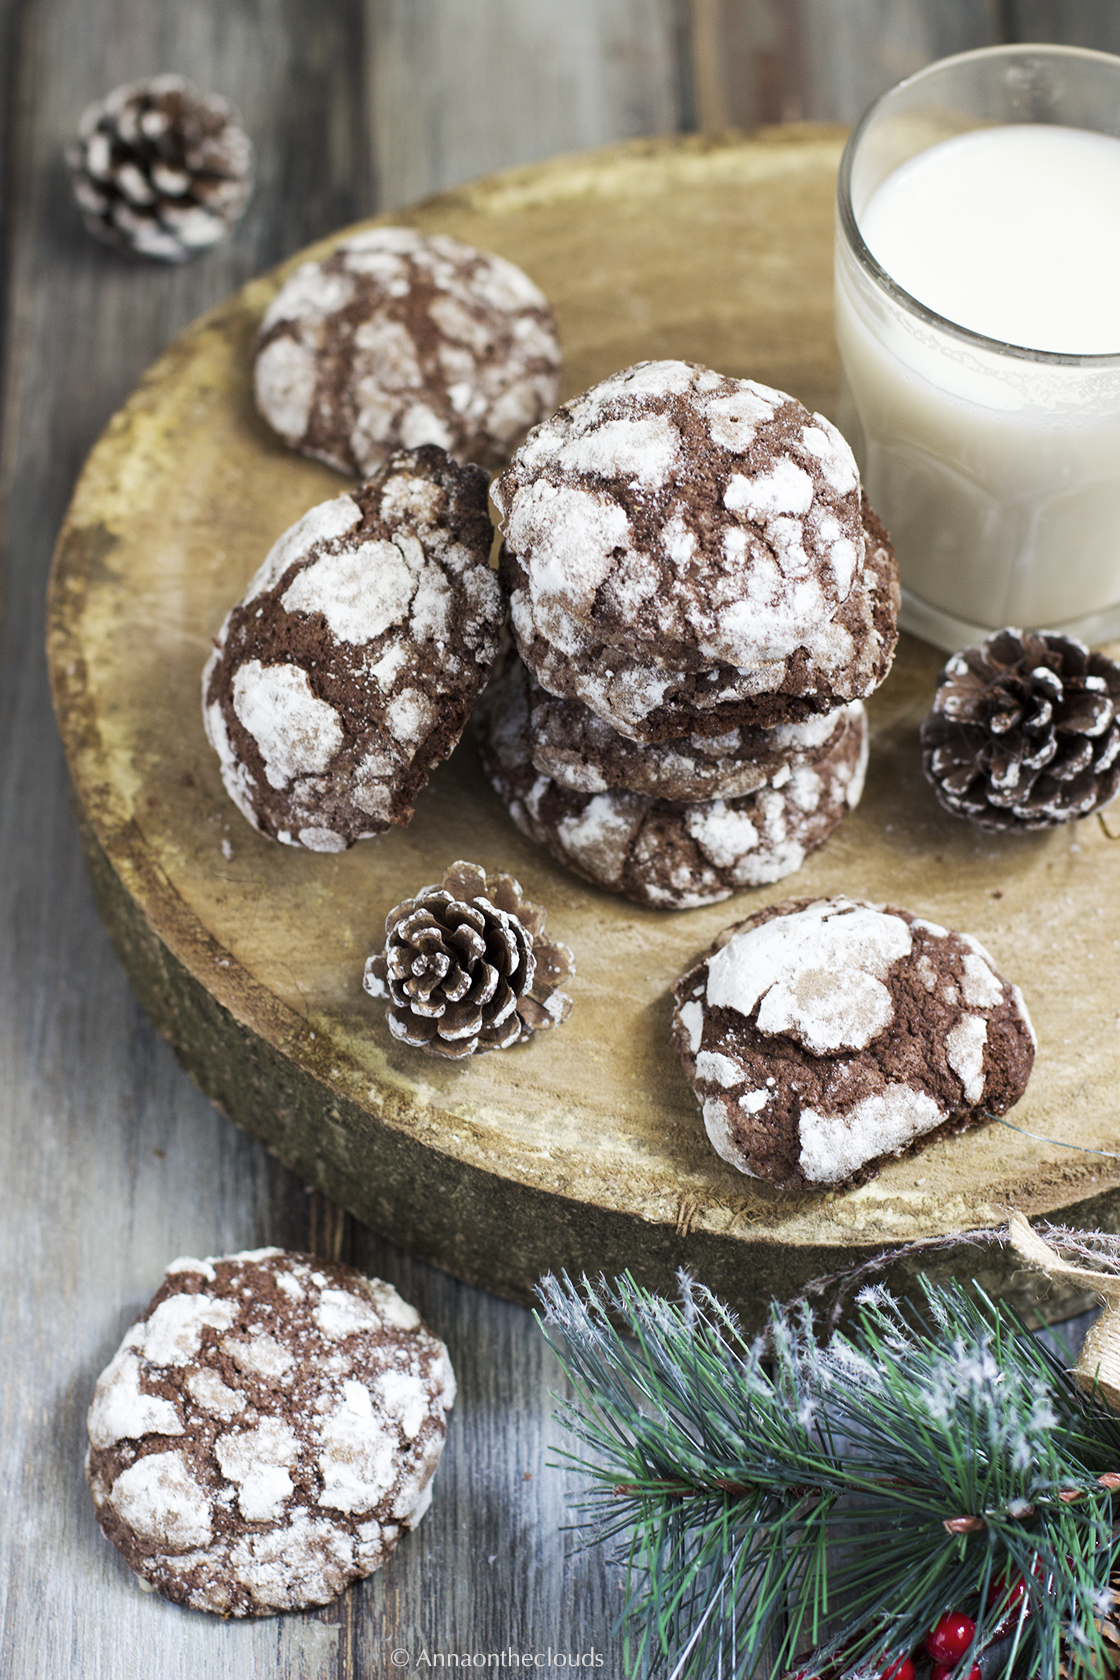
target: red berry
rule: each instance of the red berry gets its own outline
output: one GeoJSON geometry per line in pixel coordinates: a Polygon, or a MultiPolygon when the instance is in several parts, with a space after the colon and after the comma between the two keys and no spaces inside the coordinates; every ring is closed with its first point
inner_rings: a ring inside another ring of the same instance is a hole
{"type": "Polygon", "coordinates": [[[915,1680],[915,1668],[912,1659],[905,1655],[884,1671],[879,1680],[915,1680]]]}
{"type": "Polygon", "coordinates": [[[992,1580],[986,1599],[987,1608],[991,1608],[1006,1599],[1008,1611],[1015,1609],[1019,1604],[1026,1591],[1026,1582],[1022,1576],[1018,1576],[1010,1587],[1006,1575],[1001,1575],[992,1580]]]}
{"type": "Polygon", "coordinates": [[[992,1582],[986,1600],[986,1607],[990,1609],[1006,1604],[998,1626],[993,1632],[992,1637],[1001,1638],[1013,1628],[1023,1614],[1030,1615],[1030,1604],[1023,1605],[1023,1599],[1027,1592],[1026,1580],[1020,1575],[1009,1588],[1006,1577],[1001,1575],[992,1582]]]}
{"type": "Polygon", "coordinates": [[[976,1625],[972,1619],[958,1611],[951,1611],[944,1614],[931,1632],[926,1636],[925,1647],[933,1662],[951,1669],[958,1663],[972,1644],[976,1625]]]}

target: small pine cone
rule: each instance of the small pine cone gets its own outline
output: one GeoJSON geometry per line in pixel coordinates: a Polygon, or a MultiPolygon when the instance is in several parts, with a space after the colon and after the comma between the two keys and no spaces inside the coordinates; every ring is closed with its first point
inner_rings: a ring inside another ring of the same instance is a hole
{"type": "Polygon", "coordinates": [[[252,146],[231,105],[221,97],[202,94],[180,76],[166,75],[122,86],[86,109],[80,121],[78,139],[66,149],[73,190],[88,230],[103,241],[160,260],[178,262],[217,242],[242,215],[252,190],[252,146]]]}
{"type": "Polygon", "coordinates": [[[522,898],[520,883],[506,873],[488,877],[480,867],[460,860],[446,871],[441,884],[429,886],[393,909],[386,919],[386,949],[367,960],[363,984],[372,996],[389,998],[388,1023],[394,1038],[432,1054],[459,1061],[477,1052],[510,1047],[535,1032],[564,1022],[571,1010],[571,998],[555,989],[576,972],[570,948],[544,940],[545,909],[522,898]]]}
{"type": "Polygon", "coordinates": [[[942,806],[985,830],[1038,830],[1090,814],[1111,801],[1120,786],[1120,664],[1063,635],[1007,629],[951,658],[942,671],[933,709],[921,728],[924,770],[942,806]]]}

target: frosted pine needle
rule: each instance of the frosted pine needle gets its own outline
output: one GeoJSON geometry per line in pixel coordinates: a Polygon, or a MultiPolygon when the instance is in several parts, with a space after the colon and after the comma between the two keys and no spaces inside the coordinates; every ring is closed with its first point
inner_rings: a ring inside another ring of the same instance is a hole
{"type": "Polygon", "coordinates": [[[1079,1389],[1013,1310],[984,1296],[923,1283],[921,1307],[898,1304],[882,1287],[865,1288],[857,1301],[858,1327],[817,1344],[809,1306],[773,1310],[766,1339],[748,1345],[733,1315],[707,1290],[682,1276],[680,1304],[652,1295],[626,1276],[612,1283],[549,1277],[541,1284],[544,1332],[565,1364],[578,1396],[557,1414],[579,1446],[560,1456],[589,1477],[578,1507],[587,1534],[612,1543],[627,1573],[622,1624],[628,1674],[682,1680],[749,1680],[806,1667],[847,1677],[876,1674],[914,1650],[945,1610],[960,1609],[977,1622],[975,1641],[958,1668],[966,1676],[984,1647],[986,1680],[1108,1674],[1110,1581],[1120,1558],[1109,1484],[1120,1467],[1120,1418],[1079,1389]],[[1010,1586],[1022,1579],[1027,1587],[1008,1628],[1010,1586]]]}

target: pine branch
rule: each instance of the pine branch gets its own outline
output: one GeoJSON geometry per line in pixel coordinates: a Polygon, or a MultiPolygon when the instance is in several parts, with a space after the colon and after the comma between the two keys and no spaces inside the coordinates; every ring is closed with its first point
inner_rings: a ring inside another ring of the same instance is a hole
{"type": "Polygon", "coordinates": [[[584,1450],[563,1455],[590,1478],[579,1505],[590,1534],[625,1543],[626,1588],[622,1621],[629,1674],[688,1680],[744,1680],[789,1669],[808,1647],[838,1675],[878,1674],[915,1647],[945,1611],[964,1608],[978,1627],[959,1671],[966,1676],[982,1646],[1000,1658],[986,1680],[1058,1680],[1062,1662],[1105,1674],[1101,1618],[1111,1601],[1107,1586],[1120,1546],[1113,1534],[1111,1482],[1120,1465],[1120,1419],[1082,1391],[1010,1308],[925,1283],[921,1309],[903,1308],[880,1288],[862,1292],[857,1331],[816,1344],[809,1306],[773,1311],[766,1339],[748,1346],[734,1317],[709,1291],[682,1277],[680,1305],[650,1295],[627,1276],[613,1283],[547,1278],[541,1287],[545,1333],[566,1366],[577,1396],[557,1414],[584,1450]],[[1026,1583],[1011,1636],[995,1646],[1019,1579],[1026,1583]]]}

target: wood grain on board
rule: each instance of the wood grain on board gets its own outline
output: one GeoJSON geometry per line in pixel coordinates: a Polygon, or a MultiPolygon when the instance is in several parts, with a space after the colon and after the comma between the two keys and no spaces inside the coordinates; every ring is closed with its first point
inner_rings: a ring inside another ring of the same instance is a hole
{"type": "MultiPolygon", "coordinates": [[[[176,333],[250,277],[334,227],[490,169],[694,121],[696,49],[688,0],[525,0],[422,0],[0,0],[0,353],[0,506],[5,562],[0,654],[0,1168],[0,1372],[0,1672],[15,1679],[338,1680],[391,1675],[391,1650],[599,1649],[607,1675],[623,1672],[612,1625],[618,1586],[597,1552],[579,1554],[564,1532],[563,1477],[546,1468],[557,1371],[526,1311],[455,1283],[354,1225],[220,1117],[181,1071],[139,1010],[95,911],[76,836],[42,660],[43,592],[53,539],[84,456],[138,378],[176,333]],[[386,1572],[323,1613],[244,1626],[188,1615],[140,1593],[96,1528],[81,1479],[83,1418],[93,1380],[174,1254],[223,1251],[273,1242],[339,1254],[392,1279],[450,1342],[463,1389],[432,1511],[386,1572]],[[238,103],[258,149],[258,193],[233,240],[180,270],[131,263],[88,240],[69,201],[60,152],[84,104],[126,78],[175,69],[238,103]],[[502,55],[500,75],[474,49],[476,39],[502,55]]],[[[832,2],[826,22],[853,19],[843,42],[804,32],[771,46],[760,0],[741,0],[719,40],[730,64],[743,28],[752,53],[798,53],[765,68],[766,87],[793,85],[797,100],[730,111],[732,123],[790,114],[850,119],[861,91],[878,92],[887,68],[860,82],[861,68],[932,13],[967,20],[967,7],[832,2]],[[814,100],[805,93],[805,63],[817,64],[814,100]]],[[[1020,0],[998,7],[1034,33],[1116,48],[1112,0],[1047,7],[1020,0]]],[[[918,50],[946,51],[939,35],[918,50]]]]}

